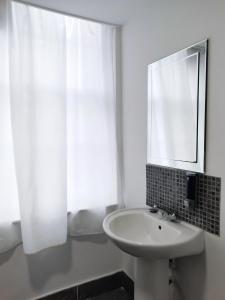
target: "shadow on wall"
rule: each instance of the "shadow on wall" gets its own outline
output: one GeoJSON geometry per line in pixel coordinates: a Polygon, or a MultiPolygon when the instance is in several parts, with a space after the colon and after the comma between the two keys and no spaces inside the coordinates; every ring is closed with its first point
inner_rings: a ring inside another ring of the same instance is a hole
{"type": "Polygon", "coordinates": [[[87,235],[74,238],[76,237],[74,237],[71,239],[81,242],[90,242],[96,244],[106,244],[108,240],[106,236],[105,235],[105,234],[96,234],[91,235],[87,235]]]}
{"type": "Polygon", "coordinates": [[[14,250],[22,244],[20,244],[18,245],[14,248],[4,253],[1,253],[0,256],[0,267],[9,261],[11,257],[12,257],[14,252],[16,251],[14,250]]]}
{"type": "Polygon", "coordinates": [[[27,255],[26,257],[28,268],[29,273],[29,277],[32,287],[36,290],[40,291],[49,279],[59,273],[67,273],[71,267],[72,263],[72,259],[71,250],[72,247],[70,239],[66,244],[59,246],[50,248],[39,252],[39,253],[31,255],[27,255]]]}
{"type": "MultiPolygon", "coordinates": [[[[25,258],[29,274],[29,279],[30,283],[34,290],[39,292],[43,289],[46,284],[53,276],[57,276],[57,274],[68,273],[73,266],[72,255],[72,251],[76,251],[76,244],[72,246],[73,240],[75,241],[84,243],[103,244],[107,243],[107,239],[104,234],[99,235],[94,235],[82,237],[72,238],[68,238],[67,243],[60,246],[54,247],[41,251],[36,254],[30,255],[25,255],[25,258]]],[[[14,249],[0,255],[0,266],[6,263],[10,260],[16,250],[14,249]]]]}
{"type": "Polygon", "coordinates": [[[175,276],[176,280],[175,289],[175,295],[174,300],[205,300],[204,290],[205,292],[206,272],[207,272],[206,267],[206,255],[204,251],[202,254],[183,258],[176,259],[176,267],[175,276]]]}
{"type": "MultiPolygon", "coordinates": [[[[104,244],[108,241],[104,235],[90,235],[92,236],[78,237],[73,239],[69,238],[68,239],[67,243],[61,246],[49,248],[34,255],[27,256],[27,259],[30,278],[31,283],[34,289],[40,290],[51,277],[59,273],[68,273],[71,268],[72,264],[72,240],[78,241],[83,243],[85,242],[101,244],[104,244]]],[[[76,251],[76,246],[75,249],[73,247],[73,251],[76,251]]]]}

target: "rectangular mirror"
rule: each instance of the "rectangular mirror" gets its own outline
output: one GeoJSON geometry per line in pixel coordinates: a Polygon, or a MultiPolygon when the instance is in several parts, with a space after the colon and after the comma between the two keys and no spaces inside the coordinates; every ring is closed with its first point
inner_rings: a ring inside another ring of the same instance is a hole
{"type": "Polygon", "coordinates": [[[207,40],[199,43],[153,63],[148,66],[148,157],[147,162],[158,165],[171,167],[203,173],[204,169],[205,131],[205,109],[206,85],[207,40]]]}

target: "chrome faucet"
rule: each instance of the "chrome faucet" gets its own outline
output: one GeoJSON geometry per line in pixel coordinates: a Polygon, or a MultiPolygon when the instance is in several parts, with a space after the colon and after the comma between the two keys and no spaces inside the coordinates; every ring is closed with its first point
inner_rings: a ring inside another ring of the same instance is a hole
{"type": "Polygon", "coordinates": [[[160,219],[164,219],[163,220],[175,222],[177,219],[175,213],[170,214],[168,213],[164,210],[157,207],[157,205],[155,205],[149,208],[149,210],[150,213],[155,213],[159,215],[160,219]]]}
{"type": "Polygon", "coordinates": [[[158,213],[161,219],[168,221],[170,221],[175,222],[177,219],[175,213],[170,214],[165,211],[160,209],[158,213]]]}

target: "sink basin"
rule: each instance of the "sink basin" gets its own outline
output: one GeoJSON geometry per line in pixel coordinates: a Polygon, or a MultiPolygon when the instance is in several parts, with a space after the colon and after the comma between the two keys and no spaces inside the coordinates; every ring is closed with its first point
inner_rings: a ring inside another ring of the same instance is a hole
{"type": "Polygon", "coordinates": [[[168,259],[192,255],[200,253],[204,250],[204,234],[202,230],[190,224],[180,221],[174,222],[163,220],[159,214],[150,213],[148,209],[121,209],[110,214],[103,220],[103,227],[106,234],[120,249],[139,258],[134,261],[136,262],[135,277],[135,299],[142,300],[169,300],[169,281],[170,275],[168,259]]]}
{"type": "Polygon", "coordinates": [[[121,209],[110,214],[104,219],[103,226],[106,235],[122,250],[134,256],[139,257],[153,259],[165,259],[186,256],[197,254],[202,252],[204,248],[204,235],[202,230],[190,224],[181,221],[175,222],[177,223],[164,220],[157,214],[150,213],[147,209],[121,209]]]}

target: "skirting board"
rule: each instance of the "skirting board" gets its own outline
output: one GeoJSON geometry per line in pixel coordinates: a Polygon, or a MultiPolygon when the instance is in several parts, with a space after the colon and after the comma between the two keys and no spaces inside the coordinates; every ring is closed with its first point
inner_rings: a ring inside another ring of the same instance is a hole
{"type": "Polygon", "coordinates": [[[42,298],[36,300],[84,300],[115,290],[119,288],[124,288],[128,295],[130,300],[134,300],[134,285],[133,281],[129,278],[125,272],[121,271],[98,279],[69,288],[42,298]]]}

